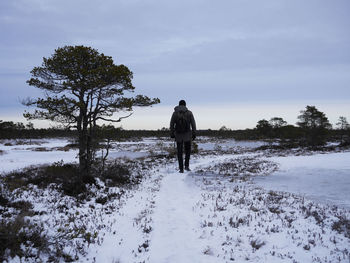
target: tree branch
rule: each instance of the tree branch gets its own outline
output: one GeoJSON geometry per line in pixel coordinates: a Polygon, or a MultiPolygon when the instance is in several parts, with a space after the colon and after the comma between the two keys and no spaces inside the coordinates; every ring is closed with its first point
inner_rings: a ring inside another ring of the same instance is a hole
{"type": "Polygon", "coordinates": [[[133,112],[129,114],[130,115],[120,117],[118,120],[109,119],[101,117],[97,117],[96,120],[100,119],[106,121],[115,122],[115,123],[117,122],[121,122],[121,120],[129,117],[133,114],[133,112]]]}

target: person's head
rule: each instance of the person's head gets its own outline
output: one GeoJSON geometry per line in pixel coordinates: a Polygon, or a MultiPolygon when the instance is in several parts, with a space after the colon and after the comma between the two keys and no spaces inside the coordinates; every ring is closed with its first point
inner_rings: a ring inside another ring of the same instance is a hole
{"type": "Polygon", "coordinates": [[[185,100],[180,100],[179,102],[179,106],[182,106],[180,105],[185,106],[186,106],[186,104],[185,100]]]}

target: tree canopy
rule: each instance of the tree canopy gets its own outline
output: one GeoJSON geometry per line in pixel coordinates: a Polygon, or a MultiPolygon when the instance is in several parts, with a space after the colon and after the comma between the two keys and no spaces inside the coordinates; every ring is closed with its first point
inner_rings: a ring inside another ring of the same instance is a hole
{"type": "Polygon", "coordinates": [[[139,95],[135,97],[129,97],[125,96],[125,92],[134,92],[135,88],[132,84],[133,73],[124,65],[115,65],[112,58],[99,53],[98,51],[90,47],[80,46],[64,46],[66,47],[56,49],[54,54],[49,58],[43,58],[43,62],[41,67],[36,67],[31,71],[32,77],[27,82],[30,86],[34,86],[45,91],[45,97],[27,100],[25,104],[29,106],[34,105],[40,109],[32,113],[25,112],[25,117],[29,119],[46,119],[74,126],[79,129],[83,119],[86,117],[88,122],[102,120],[114,122],[120,122],[123,116],[116,119],[112,118],[113,114],[120,111],[132,111],[133,106],[149,106],[160,102],[159,99],[151,99],[145,96],[139,95]]]}
{"type": "Polygon", "coordinates": [[[331,124],[330,124],[328,119],[324,113],[320,111],[314,106],[306,106],[306,109],[301,111],[301,115],[298,116],[299,122],[296,124],[302,128],[312,129],[317,128],[324,128],[326,129],[331,128],[331,124]]]}
{"type": "Polygon", "coordinates": [[[306,109],[301,111],[299,117],[298,115],[299,122],[296,124],[303,129],[305,134],[305,144],[312,146],[324,145],[326,136],[328,130],[332,127],[328,119],[324,113],[320,111],[314,106],[306,106],[306,109]]]}

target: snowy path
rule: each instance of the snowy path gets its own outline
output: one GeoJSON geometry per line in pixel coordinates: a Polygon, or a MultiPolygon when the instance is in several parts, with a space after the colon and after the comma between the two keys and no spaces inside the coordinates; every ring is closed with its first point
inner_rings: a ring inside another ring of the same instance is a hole
{"type": "MultiPolygon", "coordinates": [[[[191,172],[186,172],[182,174],[176,171],[175,165],[171,165],[170,172],[169,167],[161,171],[164,175],[160,185],[160,190],[154,200],[155,204],[154,214],[152,215],[154,228],[151,238],[149,262],[156,263],[173,263],[180,262],[184,263],[203,262],[221,262],[219,259],[208,256],[203,253],[207,247],[207,241],[201,237],[202,231],[201,223],[203,215],[198,211],[202,198],[203,191],[198,183],[198,178],[191,172]]],[[[208,158],[196,159],[191,161],[192,170],[199,166],[214,160],[220,160],[224,158],[220,157],[210,157],[208,158]]]]}
{"type": "Polygon", "coordinates": [[[198,235],[196,231],[199,229],[199,220],[196,220],[197,215],[193,212],[193,205],[198,199],[198,192],[190,177],[186,174],[172,173],[166,175],[162,183],[160,192],[155,200],[156,204],[156,208],[153,217],[155,227],[152,241],[150,249],[151,251],[150,262],[198,262],[198,255],[200,251],[198,244],[198,235]]]}
{"type": "Polygon", "coordinates": [[[203,254],[203,241],[199,238],[200,224],[199,214],[194,211],[196,204],[201,198],[201,193],[200,188],[195,183],[195,178],[188,173],[181,174],[177,172],[169,172],[169,167],[157,172],[156,171],[150,180],[142,185],[142,188],[130,194],[122,208],[118,212],[110,217],[111,227],[104,235],[103,245],[91,247],[89,258],[94,262],[150,262],[154,263],[191,262],[214,262],[209,260],[203,254]]]}

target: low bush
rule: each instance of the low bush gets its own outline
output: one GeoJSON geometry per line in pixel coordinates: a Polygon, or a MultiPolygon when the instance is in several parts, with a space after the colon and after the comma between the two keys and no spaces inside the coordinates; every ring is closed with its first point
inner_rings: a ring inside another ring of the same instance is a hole
{"type": "Polygon", "coordinates": [[[3,187],[0,183],[0,206],[5,206],[7,205],[9,201],[6,197],[4,191],[3,187]]]}
{"type": "Polygon", "coordinates": [[[350,220],[346,218],[343,216],[338,216],[339,220],[338,221],[333,223],[332,226],[332,230],[334,230],[338,232],[339,233],[343,233],[345,237],[350,238],[350,220]]]}
{"type": "Polygon", "coordinates": [[[40,252],[48,251],[48,242],[46,238],[42,227],[38,225],[32,224],[21,215],[19,215],[12,221],[7,222],[3,220],[0,221],[0,261],[5,262],[9,257],[14,258],[12,257],[18,256],[21,258],[38,258],[40,252]],[[33,248],[35,249],[26,249],[29,247],[33,248]]]}
{"type": "Polygon", "coordinates": [[[53,150],[46,147],[35,147],[37,148],[33,148],[32,151],[43,152],[51,151],[53,150]]]}
{"type": "Polygon", "coordinates": [[[3,217],[0,221],[0,262],[5,262],[10,256],[11,258],[18,256],[21,258],[38,258],[40,252],[48,252],[48,242],[46,236],[45,236],[43,227],[37,224],[31,223],[28,217],[33,215],[33,206],[30,202],[22,200],[12,202],[4,198],[5,202],[2,202],[2,205],[6,211],[9,208],[14,209],[17,211],[12,213],[11,217],[3,217]]]}
{"type": "Polygon", "coordinates": [[[131,183],[131,174],[129,170],[126,166],[123,165],[118,163],[114,163],[107,166],[102,174],[102,180],[104,180],[107,186],[119,186],[131,183]]]}
{"type": "MultiPolygon", "coordinates": [[[[59,162],[52,165],[41,166],[39,167],[30,167],[25,169],[21,171],[16,171],[8,174],[4,176],[4,180],[7,187],[10,191],[20,188],[22,189],[27,187],[30,183],[41,188],[45,188],[51,184],[55,184],[59,185],[65,194],[72,196],[76,196],[86,191],[86,187],[84,183],[80,181],[79,173],[79,169],[77,165],[73,164],[63,164],[63,162],[59,162]]],[[[95,180],[88,178],[90,182],[95,180]]]]}
{"type": "Polygon", "coordinates": [[[210,172],[217,173],[221,175],[230,176],[241,176],[239,177],[258,175],[266,175],[271,173],[277,170],[278,166],[276,163],[269,161],[253,157],[240,157],[231,160],[216,164],[212,166],[206,167],[203,169],[198,170],[195,172],[210,172]]]}
{"type": "MultiPolygon", "coordinates": [[[[96,184],[96,178],[99,178],[107,184],[105,185],[109,187],[118,186],[122,186],[127,184],[136,183],[141,179],[137,176],[132,176],[131,171],[132,167],[128,164],[114,163],[106,165],[102,171],[98,168],[92,171],[92,175],[81,177],[79,175],[79,167],[75,164],[64,164],[63,162],[59,162],[52,165],[48,165],[36,167],[31,167],[21,170],[12,172],[3,176],[2,180],[7,189],[11,192],[17,189],[26,189],[31,184],[43,189],[47,188],[50,184],[55,184],[67,195],[77,197],[81,194],[85,194],[87,191],[87,184],[96,184]]],[[[0,194],[0,204],[7,200],[0,194]]]]}
{"type": "Polygon", "coordinates": [[[6,206],[8,203],[9,202],[7,198],[2,195],[0,195],[0,206],[6,206]]]}
{"type": "Polygon", "coordinates": [[[78,149],[79,147],[78,143],[70,143],[64,146],[65,147],[73,149],[78,149]]]}
{"type": "Polygon", "coordinates": [[[339,147],[347,148],[350,147],[350,140],[346,141],[344,141],[339,144],[339,147]]]}
{"type": "Polygon", "coordinates": [[[33,205],[29,201],[19,200],[21,201],[10,202],[7,204],[8,206],[16,209],[21,211],[21,213],[28,213],[32,208],[33,210],[33,205]]]}
{"type": "Polygon", "coordinates": [[[257,250],[266,244],[265,242],[258,239],[253,239],[255,240],[251,240],[250,243],[250,244],[254,250],[257,250]]]}

